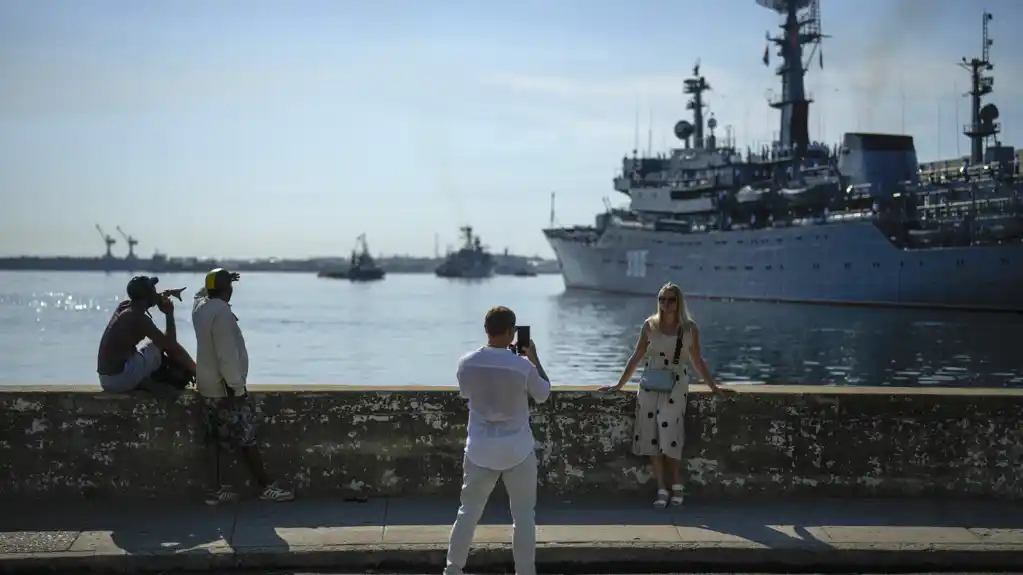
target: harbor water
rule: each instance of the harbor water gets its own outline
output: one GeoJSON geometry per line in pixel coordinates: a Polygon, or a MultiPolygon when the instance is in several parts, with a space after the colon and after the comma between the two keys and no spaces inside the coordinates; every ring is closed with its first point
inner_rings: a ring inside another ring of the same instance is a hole
{"type": "MultiPolygon", "coordinates": [[[[541,358],[555,385],[605,385],[615,383],[632,349],[643,319],[653,311],[656,298],[566,291],[560,276],[496,277],[485,280],[449,280],[423,274],[389,274],[383,282],[358,283],[318,278],[314,274],[244,273],[232,303],[248,343],[251,359],[251,384],[452,385],[458,356],[483,342],[483,315],[489,306],[506,305],[515,310],[521,325],[530,325],[541,358]]],[[[858,308],[697,300],[688,303],[700,327],[704,353],[719,379],[725,382],[824,385],[945,385],[995,387],[1023,385],[1023,363],[1013,342],[1023,340],[1023,315],[858,308]]],[[[98,340],[114,306],[122,299],[128,274],[0,272],[0,384],[94,384],[98,340]]],[[[196,345],[190,322],[190,297],[177,304],[178,337],[193,354],[196,345]]],[[[161,275],[159,288],[187,287],[187,295],[202,285],[200,274],[161,275]]],[[[154,309],[156,324],[163,326],[161,314],[154,309]]]]}

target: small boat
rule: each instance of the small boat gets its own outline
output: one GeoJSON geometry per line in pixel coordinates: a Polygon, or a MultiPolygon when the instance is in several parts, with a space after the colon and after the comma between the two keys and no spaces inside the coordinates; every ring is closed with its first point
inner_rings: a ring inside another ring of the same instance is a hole
{"type": "Polygon", "coordinates": [[[386,272],[376,264],[369,251],[365,234],[361,234],[357,239],[356,249],[352,250],[350,264],[347,269],[331,269],[321,270],[317,275],[322,278],[337,279],[348,279],[352,281],[372,281],[384,279],[386,272]]]}

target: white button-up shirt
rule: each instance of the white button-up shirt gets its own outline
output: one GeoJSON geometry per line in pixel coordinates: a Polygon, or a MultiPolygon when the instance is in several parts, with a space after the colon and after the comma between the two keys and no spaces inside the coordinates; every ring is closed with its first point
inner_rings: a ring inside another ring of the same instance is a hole
{"type": "Polygon", "coordinates": [[[541,377],[536,367],[526,359],[506,349],[483,347],[462,357],[458,363],[457,376],[461,397],[468,399],[469,417],[465,454],[473,464],[487,469],[507,470],[524,461],[534,449],[534,439],[530,425],[529,397],[542,404],[549,398],[552,385],[541,377]]]}

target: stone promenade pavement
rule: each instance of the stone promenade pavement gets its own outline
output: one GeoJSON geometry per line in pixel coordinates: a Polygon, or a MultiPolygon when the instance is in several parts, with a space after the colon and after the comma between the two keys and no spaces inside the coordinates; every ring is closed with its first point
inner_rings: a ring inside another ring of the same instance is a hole
{"type": "MultiPolygon", "coordinates": [[[[899,500],[818,500],[762,502],[693,501],[678,509],[655,510],[645,501],[607,499],[603,501],[542,501],[537,509],[540,572],[678,572],[707,570],[826,569],[879,572],[889,569],[1013,570],[1023,566],[1023,504],[1002,502],[899,500]]],[[[317,569],[354,573],[388,569],[439,573],[443,565],[446,540],[458,503],[449,499],[371,499],[367,502],[301,499],[284,505],[247,500],[236,505],[209,507],[195,501],[95,502],[40,503],[3,501],[0,505],[0,573],[23,573],[59,569],[119,572],[183,570],[222,572],[238,568],[317,569]]],[[[478,532],[469,570],[511,572],[510,520],[503,495],[495,495],[478,532]]]]}

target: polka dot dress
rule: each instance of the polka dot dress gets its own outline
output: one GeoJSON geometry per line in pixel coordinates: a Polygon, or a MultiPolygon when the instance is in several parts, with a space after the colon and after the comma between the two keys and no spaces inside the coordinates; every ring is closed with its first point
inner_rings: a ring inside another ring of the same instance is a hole
{"type": "MultiPolygon", "coordinates": [[[[633,454],[640,456],[664,455],[677,460],[681,459],[685,438],[684,423],[689,383],[689,340],[688,333],[684,331],[683,344],[675,374],[676,384],[671,392],[662,392],[639,390],[637,396],[633,444],[633,454]]],[[[646,356],[646,366],[653,368],[670,368],[676,342],[676,335],[666,335],[657,330],[650,330],[650,342],[646,356]]]]}

